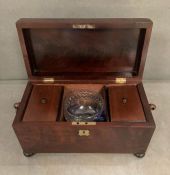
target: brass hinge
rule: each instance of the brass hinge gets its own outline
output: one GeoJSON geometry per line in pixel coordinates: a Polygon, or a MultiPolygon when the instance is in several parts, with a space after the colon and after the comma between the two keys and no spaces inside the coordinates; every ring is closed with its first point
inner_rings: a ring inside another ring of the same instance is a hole
{"type": "Polygon", "coordinates": [[[45,83],[54,83],[54,78],[44,78],[43,81],[45,83]]]}
{"type": "Polygon", "coordinates": [[[115,80],[116,84],[125,84],[126,82],[126,78],[116,78],[115,80]]]}
{"type": "Polygon", "coordinates": [[[72,27],[74,29],[95,29],[95,25],[93,24],[73,24],[72,27]]]}

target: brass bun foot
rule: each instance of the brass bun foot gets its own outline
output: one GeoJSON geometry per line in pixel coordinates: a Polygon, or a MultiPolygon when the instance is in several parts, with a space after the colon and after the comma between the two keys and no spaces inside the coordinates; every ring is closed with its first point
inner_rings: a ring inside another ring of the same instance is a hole
{"type": "Polygon", "coordinates": [[[143,158],[145,155],[145,153],[135,153],[134,155],[138,158],[143,158]]]}
{"type": "Polygon", "coordinates": [[[24,156],[26,157],[30,157],[34,155],[36,153],[29,153],[23,152],[24,156]]]}

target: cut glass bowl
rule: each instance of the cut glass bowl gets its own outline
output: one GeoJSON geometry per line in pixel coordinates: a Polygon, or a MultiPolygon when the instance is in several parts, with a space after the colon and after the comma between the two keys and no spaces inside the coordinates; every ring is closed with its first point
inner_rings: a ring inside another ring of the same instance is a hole
{"type": "Polygon", "coordinates": [[[98,93],[94,91],[86,90],[76,90],[78,91],[73,91],[66,96],[64,100],[64,116],[67,121],[85,122],[94,121],[101,116],[102,112],[103,112],[104,102],[104,101],[101,95],[98,93]]]}

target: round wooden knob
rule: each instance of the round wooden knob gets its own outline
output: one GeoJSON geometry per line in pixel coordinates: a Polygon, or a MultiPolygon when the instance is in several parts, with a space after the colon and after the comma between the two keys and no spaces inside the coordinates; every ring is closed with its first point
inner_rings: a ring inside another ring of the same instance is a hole
{"type": "Polygon", "coordinates": [[[122,98],[122,103],[125,104],[127,103],[127,98],[122,98]]]}
{"type": "Polygon", "coordinates": [[[47,99],[45,98],[43,98],[40,100],[41,104],[46,104],[47,103],[47,99]]]}

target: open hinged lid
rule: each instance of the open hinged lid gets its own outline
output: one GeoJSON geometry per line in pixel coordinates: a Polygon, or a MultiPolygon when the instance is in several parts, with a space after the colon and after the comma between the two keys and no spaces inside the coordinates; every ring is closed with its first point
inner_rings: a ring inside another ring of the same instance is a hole
{"type": "Polygon", "coordinates": [[[29,79],[34,80],[53,77],[56,80],[113,80],[117,77],[124,77],[128,79],[135,80],[142,79],[142,78],[152,26],[151,20],[147,19],[20,19],[17,23],[17,27],[20,41],[29,78],[29,79]]]}

